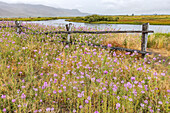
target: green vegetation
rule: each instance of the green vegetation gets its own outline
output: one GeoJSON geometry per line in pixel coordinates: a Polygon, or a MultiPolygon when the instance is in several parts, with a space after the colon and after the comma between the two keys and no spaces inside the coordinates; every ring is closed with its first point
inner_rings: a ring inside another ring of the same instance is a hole
{"type": "Polygon", "coordinates": [[[111,16],[103,16],[95,15],[91,15],[89,16],[81,17],[77,17],[72,20],[77,20],[89,22],[89,23],[94,22],[108,21],[118,21],[119,17],[114,18],[111,16]]]}
{"type": "MultiPolygon", "coordinates": [[[[161,59],[161,56],[155,56],[151,60],[147,55],[145,59],[140,59],[138,53],[132,53],[106,50],[85,45],[68,45],[61,43],[67,35],[63,34],[45,35],[41,34],[33,35],[30,30],[22,29],[26,33],[17,34],[15,28],[0,28],[0,112],[12,113],[16,112],[17,113],[51,112],[58,113],[112,113],[146,113],[151,112],[158,113],[162,112],[167,113],[169,112],[170,84],[170,76],[169,78],[170,69],[169,65],[164,65],[168,63],[168,59],[161,59]]],[[[72,34],[72,39],[76,41],[80,40],[84,42],[95,43],[111,46],[123,46],[130,48],[136,49],[140,48],[141,39],[141,35],[123,34],[106,34],[102,35],[98,34],[72,34]]],[[[62,31],[67,30],[62,26],[57,27],[34,24],[23,24],[23,26],[40,32],[55,31],[61,30],[62,31]]],[[[72,30],[87,30],[87,28],[73,26],[72,30]]],[[[158,36],[160,40],[162,36],[169,37],[169,34],[153,34],[157,37],[158,36]]],[[[4,26],[9,25],[15,25],[11,22],[0,22],[0,24],[4,26]]],[[[151,49],[154,45],[150,45],[151,49]]]]}
{"type": "Polygon", "coordinates": [[[17,21],[15,20],[20,21],[42,21],[51,20],[64,19],[71,19],[74,17],[29,17],[27,18],[0,18],[0,21],[17,21]]]}
{"type": "Polygon", "coordinates": [[[67,21],[78,22],[90,23],[99,24],[135,24],[150,23],[152,25],[170,25],[170,15],[150,15],[136,16],[132,15],[132,16],[125,15],[115,16],[105,16],[93,15],[91,16],[83,17],[79,17],[71,19],[70,19],[67,21]],[[100,19],[101,18],[103,19],[100,19]]]}
{"type": "Polygon", "coordinates": [[[135,24],[139,25],[137,24],[150,23],[152,25],[170,25],[170,15],[144,15],[140,16],[134,15],[129,16],[127,15],[111,16],[107,16],[93,15],[89,15],[91,16],[79,17],[37,17],[21,18],[0,18],[0,21],[13,21],[17,20],[26,21],[38,21],[49,20],[62,19],[66,19],[67,21],[74,22],[90,23],[97,24],[135,24]]]}

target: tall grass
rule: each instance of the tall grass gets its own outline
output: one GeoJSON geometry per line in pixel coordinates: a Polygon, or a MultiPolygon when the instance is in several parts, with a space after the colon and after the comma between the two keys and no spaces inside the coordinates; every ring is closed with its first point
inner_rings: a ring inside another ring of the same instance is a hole
{"type": "MultiPolygon", "coordinates": [[[[0,29],[0,112],[60,112],[67,113],[65,112],[88,113],[103,113],[126,112],[168,112],[169,108],[169,95],[170,91],[169,86],[169,66],[162,69],[156,68],[165,63],[165,60],[159,60],[160,55],[156,57],[150,62],[146,57],[145,59],[137,60],[137,53],[132,54],[128,53],[122,54],[123,53],[112,52],[103,49],[90,47],[85,45],[81,46],[77,45],[66,45],[61,43],[62,39],[66,35],[34,35],[21,33],[19,36],[12,27],[5,29],[0,29]]],[[[108,44],[109,35],[77,35],[73,35],[74,40],[80,40],[85,42],[89,42],[102,44],[103,43],[108,44]]],[[[35,24],[25,24],[22,26],[26,26],[32,29],[41,31],[42,32],[48,31],[65,30],[62,26],[58,27],[46,26],[35,24]]],[[[73,26],[73,30],[88,30],[87,28],[77,27],[73,26]]],[[[131,47],[128,38],[125,45],[131,47]]],[[[10,22],[8,23],[2,22],[0,24],[2,25],[13,24],[10,22]]],[[[96,29],[88,29],[92,31],[96,29]]],[[[123,40],[121,43],[125,43],[123,40]]]]}
{"type": "Polygon", "coordinates": [[[148,47],[160,49],[160,48],[164,48],[168,50],[169,52],[170,50],[170,33],[156,33],[154,34],[149,36],[148,41],[148,47]]]}
{"type": "Polygon", "coordinates": [[[104,39],[102,43],[105,45],[112,44],[112,46],[119,47],[129,48],[132,49],[136,49],[140,50],[141,48],[141,35],[139,34],[113,34],[111,35],[106,37],[105,41],[104,39]]]}
{"type": "MultiPolygon", "coordinates": [[[[141,35],[139,34],[111,34],[104,39],[102,43],[105,45],[110,44],[112,44],[112,46],[120,47],[124,47],[133,49],[137,49],[140,50],[141,48],[141,35]]],[[[147,46],[149,48],[161,49],[163,48],[167,50],[168,51],[170,51],[170,33],[155,33],[150,35],[149,34],[147,46]]]]}

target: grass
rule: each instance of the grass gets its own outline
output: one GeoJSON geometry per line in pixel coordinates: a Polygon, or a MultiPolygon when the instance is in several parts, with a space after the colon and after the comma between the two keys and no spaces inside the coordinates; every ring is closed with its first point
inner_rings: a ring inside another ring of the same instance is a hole
{"type": "MultiPolygon", "coordinates": [[[[170,91],[169,76],[170,71],[168,65],[165,66],[167,59],[161,59],[160,55],[156,56],[152,59],[147,58],[143,59],[138,58],[138,54],[136,53],[111,52],[108,50],[86,46],[72,45],[66,45],[61,43],[63,37],[67,37],[65,34],[45,35],[35,35],[22,33],[17,35],[15,28],[0,29],[0,104],[0,112],[61,112],[65,113],[69,112],[86,113],[103,113],[126,112],[169,112],[169,95],[170,91]],[[164,68],[160,68],[161,65],[164,68]]],[[[107,45],[112,43],[112,46],[121,46],[129,48],[133,47],[137,49],[139,48],[141,35],[128,35],[130,34],[111,35],[113,34],[101,35],[76,34],[72,36],[74,40],[80,40],[84,42],[89,42],[107,45]],[[121,40],[113,44],[111,37],[114,37],[121,40]]],[[[65,28],[61,26],[57,27],[34,24],[24,24],[22,25],[41,32],[50,31],[65,30],[65,28]]],[[[94,29],[89,29],[73,26],[72,30],[96,30],[94,29]]],[[[0,22],[1,25],[12,25],[14,22],[0,22]]],[[[150,45],[151,49],[154,45],[150,45]]],[[[25,30],[26,33],[30,32],[25,30]]]]}
{"type": "Polygon", "coordinates": [[[170,33],[156,33],[153,35],[149,36],[148,41],[148,47],[157,48],[155,49],[165,48],[170,51],[170,33]]]}
{"type": "Polygon", "coordinates": [[[51,20],[64,19],[70,19],[74,17],[29,17],[27,18],[0,18],[0,21],[17,21],[15,20],[20,21],[44,21],[51,20]]]}
{"type": "MultiPolygon", "coordinates": [[[[90,23],[95,24],[133,24],[140,25],[144,23],[150,23],[152,25],[170,25],[170,15],[149,15],[137,16],[139,15],[135,16],[119,15],[117,16],[112,16],[110,17],[116,18],[118,17],[119,18],[118,21],[101,21],[91,22],[90,23]]],[[[81,20],[80,20],[76,18],[72,18],[74,19],[69,19],[66,21],[75,22],[77,22],[88,23],[90,22],[81,20]]]]}
{"type": "Polygon", "coordinates": [[[118,21],[100,21],[90,22],[81,20],[80,18],[86,18],[84,17],[77,18],[75,17],[36,17],[20,18],[0,18],[0,21],[16,21],[14,20],[23,21],[42,21],[51,20],[62,19],[66,19],[67,21],[74,22],[88,23],[95,24],[131,24],[140,25],[144,23],[150,23],[152,25],[170,25],[170,15],[138,15],[134,16],[122,15],[119,15],[115,16],[107,16],[105,17],[119,18],[118,21]]]}
{"type": "MultiPolygon", "coordinates": [[[[141,34],[116,34],[108,36],[107,37],[102,43],[106,45],[108,44],[112,44],[112,46],[116,46],[121,47],[133,49],[139,49],[139,50],[141,49],[141,45],[139,43],[141,40],[141,34]]],[[[170,51],[170,33],[155,33],[153,34],[148,36],[148,40],[147,47],[150,48],[157,49],[161,49],[163,48],[167,50],[168,51],[170,51]]]]}

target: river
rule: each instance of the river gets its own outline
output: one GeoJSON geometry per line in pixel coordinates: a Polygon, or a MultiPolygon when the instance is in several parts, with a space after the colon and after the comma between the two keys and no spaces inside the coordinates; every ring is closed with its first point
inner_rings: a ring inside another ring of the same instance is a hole
{"type": "MultiPolygon", "coordinates": [[[[108,29],[123,30],[142,30],[142,26],[140,25],[123,24],[92,24],[86,23],[70,22],[64,20],[66,19],[59,19],[57,20],[40,21],[31,21],[26,23],[37,23],[45,25],[61,26],[64,26],[69,23],[71,23],[75,26],[78,27],[82,26],[83,27],[91,28],[104,29],[108,29]]],[[[153,30],[156,34],[157,32],[164,33],[170,33],[170,25],[150,25],[149,28],[149,30],[153,30]]]]}

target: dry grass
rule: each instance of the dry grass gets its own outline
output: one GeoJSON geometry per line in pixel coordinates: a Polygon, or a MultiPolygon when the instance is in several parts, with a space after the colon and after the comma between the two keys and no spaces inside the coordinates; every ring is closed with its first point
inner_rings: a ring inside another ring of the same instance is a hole
{"type": "Polygon", "coordinates": [[[169,51],[170,51],[170,34],[168,33],[169,34],[157,33],[156,34],[150,35],[148,39],[148,46],[149,48],[160,49],[164,48],[169,51]]]}
{"type": "MultiPolygon", "coordinates": [[[[103,42],[104,45],[106,45],[110,44],[115,47],[122,47],[126,48],[133,49],[141,50],[141,35],[139,34],[113,34],[115,35],[111,35],[107,36],[107,37],[103,42]]],[[[163,34],[155,33],[157,34],[153,34],[148,37],[148,51],[154,52],[155,54],[153,55],[157,55],[160,54],[165,57],[166,57],[170,56],[170,36],[167,34],[163,34]]]]}
{"type": "Polygon", "coordinates": [[[103,42],[104,45],[112,44],[112,46],[117,47],[121,47],[133,49],[137,49],[140,50],[141,46],[141,42],[140,35],[138,34],[114,34],[112,37],[112,35],[107,37],[103,42]]]}

